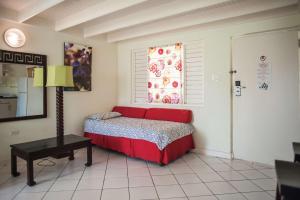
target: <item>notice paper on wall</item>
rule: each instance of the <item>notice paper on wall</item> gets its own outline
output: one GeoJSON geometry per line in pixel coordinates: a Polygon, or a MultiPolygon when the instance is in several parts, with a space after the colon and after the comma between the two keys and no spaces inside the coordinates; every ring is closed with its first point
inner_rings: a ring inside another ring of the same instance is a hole
{"type": "Polygon", "coordinates": [[[270,90],[271,84],[271,78],[272,72],[271,65],[268,60],[266,56],[262,55],[259,59],[256,72],[257,82],[257,88],[260,90],[266,90],[264,91],[270,90]]]}

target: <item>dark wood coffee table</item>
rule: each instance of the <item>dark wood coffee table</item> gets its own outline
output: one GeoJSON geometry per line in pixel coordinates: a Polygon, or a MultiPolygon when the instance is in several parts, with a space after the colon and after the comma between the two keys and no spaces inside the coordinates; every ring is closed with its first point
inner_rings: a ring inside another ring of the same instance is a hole
{"type": "Polygon", "coordinates": [[[291,200],[298,200],[300,196],[300,164],[291,162],[275,160],[275,166],[277,177],[277,185],[276,200],[281,200],[281,197],[284,197],[284,199],[291,200]]]}
{"type": "Polygon", "coordinates": [[[294,157],[294,162],[300,162],[300,143],[294,142],[293,143],[294,157]]]}
{"type": "Polygon", "coordinates": [[[27,161],[27,185],[31,186],[35,185],[33,169],[33,161],[39,159],[44,158],[50,156],[55,157],[59,154],[64,154],[68,153],[70,161],[74,159],[74,150],[87,147],[87,163],[84,165],[88,166],[92,165],[92,148],[91,139],[76,135],[65,135],[61,141],[56,137],[39,140],[23,143],[11,145],[11,174],[15,177],[21,175],[17,170],[17,156],[27,161]]]}

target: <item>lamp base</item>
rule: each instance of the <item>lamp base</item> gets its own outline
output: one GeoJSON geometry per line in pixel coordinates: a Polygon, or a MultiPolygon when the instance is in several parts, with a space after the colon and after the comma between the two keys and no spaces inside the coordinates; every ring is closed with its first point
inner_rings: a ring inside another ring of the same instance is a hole
{"type": "MultiPolygon", "coordinates": [[[[64,126],[63,107],[63,87],[59,86],[60,87],[56,87],[56,117],[57,135],[57,141],[58,149],[61,145],[61,148],[64,144],[64,126]]],[[[69,157],[69,160],[73,160],[74,158],[74,152],[72,151],[65,150],[61,150],[50,156],[57,159],[68,157],[69,157]]]]}

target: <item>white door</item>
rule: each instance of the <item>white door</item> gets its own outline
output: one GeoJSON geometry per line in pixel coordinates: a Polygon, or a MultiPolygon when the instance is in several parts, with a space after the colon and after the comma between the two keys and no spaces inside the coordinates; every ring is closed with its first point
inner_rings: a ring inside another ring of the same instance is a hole
{"type": "Polygon", "coordinates": [[[238,71],[233,76],[233,86],[237,80],[241,82],[241,96],[237,96],[233,93],[233,149],[234,157],[236,158],[265,163],[274,164],[274,159],[293,160],[292,141],[300,141],[299,98],[299,76],[298,53],[298,39],[297,32],[293,31],[282,31],[280,32],[275,32],[251,35],[233,39],[232,43],[233,53],[233,70],[238,71]]]}

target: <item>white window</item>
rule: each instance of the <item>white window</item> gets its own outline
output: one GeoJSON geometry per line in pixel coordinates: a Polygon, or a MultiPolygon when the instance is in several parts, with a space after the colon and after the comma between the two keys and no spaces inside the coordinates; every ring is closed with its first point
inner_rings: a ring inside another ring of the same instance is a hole
{"type": "MultiPolygon", "coordinates": [[[[193,105],[202,106],[204,103],[204,48],[203,41],[192,41],[183,43],[184,53],[183,57],[184,59],[183,65],[182,94],[183,97],[181,103],[188,105],[193,105]]],[[[148,61],[148,48],[136,49],[132,50],[132,103],[139,104],[149,104],[148,84],[149,86],[149,78],[148,61]]],[[[172,45],[162,45],[159,47],[165,48],[172,45]]],[[[167,103],[170,101],[164,101],[162,103],[167,103]]],[[[151,83],[151,87],[153,87],[153,83],[151,83]]],[[[161,96],[159,99],[162,100],[161,96]]]]}

